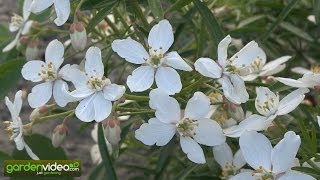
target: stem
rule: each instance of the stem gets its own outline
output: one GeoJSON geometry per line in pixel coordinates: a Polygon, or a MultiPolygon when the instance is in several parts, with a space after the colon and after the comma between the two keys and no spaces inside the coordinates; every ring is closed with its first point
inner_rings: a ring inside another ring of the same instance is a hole
{"type": "Polygon", "coordinates": [[[78,21],[77,16],[78,15],[76,15],[80,8],[84,2],[86,0],[81,0],[77,6],[74,13],[74,22],[77,22],[78,21]]]}
{"type": "Polygon", "coordinates": [[[136,108],[132,108],[120,107],[116,107],[116,110],[122,111],[126,111],[133,112],[131,111],[135,112],[148,111],[152,111],[150,109],[146,109],[136,108]]]}
{"type": "Polygon", "coordinates": [[[111,20],[107,17],[104,18],[104,19],[108,24],[114,32],[115,33],[118,35],[122,34],[120,32],[111,20]]]}
{"type": "Polygon", "coordinates": [[[36,119],[30,123],[32,123],[32,125],[33,125],[41,123],[47,120],[54,119],[54,118],[67,117],[65,116],[69,117],[72,113],[73,116],[75,110],[71,110],[69,111],[68,111],[61,113],[47,116],[36,119]]]}
{"type": "Polygon", "coordinates": [[[154,113],[156,111],[152,110],[148,110],[148,111],[133,112],[125,113],[119,113],[118,116],[135,115],[142,114],[150,113],[154,113]]]}
{"type": "Polygon", "coordinates": [[[145,28],[149,29],[149,24],[142,11],[139,5],[138,0],[132,0],[133,6],[134,7],[136,11],[138,16],[142,22],[145,27],[145,28]]]}
{"type": "Polygon", "coordinates": [[[204,83],[205,86],[214,90],[215,92],[216,90],[219,94],[223,95],[223,92],[216,88],[206,83],[204,83]]]}
{"type": "Polygon", "coordinates": [[[144,101],[149,101],[149,97],[145,96],[138,96],[134,95],[124,94],[124,97],[129,100],[144,101]]]}
{"type": "Polygon", "coordinates": [[[309,159],[309,160],[306,161],[311,167],[318,171],[320,171],[320,169],[314,162],[309,159]]]}

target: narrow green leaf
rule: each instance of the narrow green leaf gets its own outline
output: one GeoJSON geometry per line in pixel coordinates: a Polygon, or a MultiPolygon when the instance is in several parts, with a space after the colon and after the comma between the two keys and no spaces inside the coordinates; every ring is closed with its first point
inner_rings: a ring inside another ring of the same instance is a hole
{"type": "Polygon", "coordinates": [[[103,163],[101,163],[93,169],[88,178],[88,180],[97,180],[104,179],[104,178],[106,175],[105,169],[103,163]]]}
{"type": "Polygon", "coordinates": [[[281,27],[286,30],[303,39],[307,41],[312,42],[314,41],[312,37],[305,31],[287,22],[281,22],[280,24],[280,28],[281,27]]]}
{"type": "Polygon", "coordinates": [[[316,177],[320,178],[319,172],[320,174],[320,172],[314,169],[307,167],[293,167],[292,170],[294,170],[306,173],[307,174],[314,176],[318,176],[316,177]]]}
{"type": "Polygon", "coordinates": [[[189,4],[193,1],[195,0],[179,0],[175,2],[166,12],[172,11],[175,10],[179,10],[185,6],[189,4]]]}
{"type": "Polygon", "coordinates": [[[114,169],[113,164],[111,160],[111,158],[108,152],[109,152],[106,143],[103,130],[103,124],[101,123],[99,123],[98,130],[98,143],[101,156],[102,160],[102,162],[104,165],[106,172],[106,179],[111,180],[117,180],[117,177],[114,169]]]}
{"type": "Polygon", "coordinates": [[[150,7],[151,11],[155,17],[155,19],[160,20],[162,20],[164,17],[164,13],[162,8],[161,1],[159,0],[148,0],[148,3],[150,7]]]}
{"type": "Polygon", "coordinates": [[[210,36],[212,41],[214,42],[216,47],[217,47],[220,41],[224,38],[224,34],[218,22],[211,11],[210,10],[206,5],[206,4],[198,0],[195,0],[194,3],[199,12],[203,19],[205,24],[207,27],[209,35],[210,36]]]}
{"type": "Polygon", "coordinates": [[[183,180],[186,179],[187,176],[191,173],[192,173],[192,171],[196,169],[199,165],[197,164],[193,164],[187,167],[187,168],[183,170],[177,175],[175,179],[179,180],[183,180]]]}
{"type": "Polygon", "coordinates": [[[5,160],[9,160],[13,158],[8,154],[4,152],[0,151],[0,167],[2,170],[3,166],[5,160]]]}
{"type": "Polygon", "coordinates": [[[314,13],[317,26],[318,25],[320,24],[320,0],[315,0],[313,1],[313,5],[314,11],[313,9],[314,13]]]}
{"type": "Polygon", "coordinates": [[[265,15],[254,15],[256,16],[252,16],[241,21],[239,23],[237,27],[237,28],[241,28],[257,21],[261,19],[265,18],[265,15]]]}

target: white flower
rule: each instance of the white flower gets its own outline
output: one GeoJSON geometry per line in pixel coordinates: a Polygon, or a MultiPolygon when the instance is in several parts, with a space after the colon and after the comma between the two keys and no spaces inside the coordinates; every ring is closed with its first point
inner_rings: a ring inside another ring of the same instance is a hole
{"type": "Polygon", "coordinates": [[[55,10],[57,17],[54,21],[57,26],[61,26],[62,25],[68,20],[70,13],[70,0],[33,0],[30,8],[31,12],[38,14],[40,13],[51,6],[54,5],[55,10]]]}
{"type": "Polygon", "coordinates": [[[25,0],[23,4],[23,17],[19,16],[20,15],[14,14],[11,18],[11,22],[9,26],[9,30],[12,32],[14,32],[18,31],[18,33],[16,35],[15,39],[4,48],[3,51],[4,52],[10,51],[12,49],[16,46],[21,35],[25,35],[29,32],[33,22],[34,21],[28,20],[30,14],[29,9],[32,2],[32,0],[25,0]]]}
{"type": "Polygon", "coordinates": [[[9,135],[10,136],[10,140],[14,140],[16,144],[16,148],[20,151],[24,149],[25,149],[27,153],[31,158],[35,160],[39,160],[39,159],[32,151],[30,147],[26,144],[24,140],[23,135],[24,128],[21,120],[19,116],[21,110],[22,104],[22,91],[20,90],[15,94],[15,98],[13,103],[10,101],[8,97],[5,98],[5,102],[11,114],[12,122],[8,121],[3,122],[7,125],[6,131],[9,135]]]}
{"type": "Polygon", "coordinates": [[[112,48],[119,56],[123,58],[127,61],[131,63],[137,64],[141,64],[141,66],[134,70],[131,75],[127,78],[127,84],[129,88],[132,92],[141,92],[146,90],[152,86],[154,79],[158,87],[159,88],[165,91],[169,94],[174,94],[180,92],[182,88],[181,80],[179,75],[175,69],[187,71],[192,71],[192,69],[180,56],[176,51],[166,53],[173,43],[174,38],[171,24],[166,20],[161,20],[159,23],[152,27],[148,37],[149,54],[141,44],[136,41],[129,38],[122,40],[115,40],[112,44],[112,48]]]}
{"type": "Polygon", "coordinates": [[[246,161],[245,161],[241,151],[240,149],[233,155],[232,151],[230,147],[227,143],[223,143],[223,144],[213,147],[213,152],[215,160],[216,160],[221,167],[222,171],[222,177],[227,178],[225,179],[229,178],[234,175],[238,174],[240,169],[246,164],[246,161]]]}
{"type": "Polygon", "coordinates": [[[181,115],[180,107],[178,101],[160,89],[155,89],[150,92],[150,98],[149,105],[151,108],[156,110],[155,115],[156,117],[149,119],[148,123],[143,123],[135,133],[135,137],[140,141],[147,145],[151,145],[155,144],[158,146],[164,146],[171,140],[176,133],[180,135],[180,144],[183,151],[192,162],[199,163],[204,163],[206,162],[202,148],[199,144],[202,144],[208,146],[215,146],[224,143],[226,139],[219,124],[213,120],[205,118],[210,109],[210,102],[208,97],[201,92],[195,92],[194,96],[189,100],[183,115],[181,115]]]}
{"type": "Polygon", "coordinates": [[[280,115],[284,115],[289,113],[295,109],[304,99],[306,93],[310,91],[306,88],[300,88],[292,92],[286,96],[279,102],[279,95],[274,93],[265,87],[259,87],[256,89],[257,95],[255,102],[256,109],[261,115],[254,114],[242,121],[238,125],[225,129],[224,132],[226,136],[233,137],[238,137],[247,130],[251,130],[258,131],[266,130],[272,123],[275,118],[280,115]]]}
{"type": "Polygon", "coordinates": [[[228,35],[219,43],[218,48],[218,64],[213,60],[209,58],[200,58],[195,62],[194,66],[197,71],[204,76],[216,79],[218,79],[218,81],[222,86],[223,91],[224,95],[227,99],[235,104],[245,103],[249,98],[243,79],[239,76],[244,76],[249,74],[251,65],[253,62],[260,63],[265,62],[266,56],[263,50],[259,48],[257,43],[253,41],[250,42],[237,53],[229,59],[227,57],[227,51],[228,47],[231,42],[231,37],[228,35]]]}
{"type": "Polygon", "coordinates": [[[261,77],[270,76],[278,73],[285,69],[286,65],[285,62],[286,62],[292,57],[290,56],[283,56],[281,57],[276,59],[265,64],[265,61],[255,61],[251,63],[251,72],[249,75],[241,77],[246,81],[251,81],[257,78],[257,77],[261,77]]]}
{"type": "Polygon", "coordinates": [[[32,108],[36,108],[42,106],[47,103],[50,99],[52,95],[54,99],[59,106],[64,107],[68,103],[69,99],[67,95],[68,89],[68,84],[61,79],[68,79],[68,72],[72,67],[68,64],[63,67],[59,69],[62,64],[64,60],[64,47],[62,43],[57,40],[52,40],[48,45],[46,49],[45,56],[45,62],[38,60],[32,60],[27,62],[23,67],[21,71],[22,75],[24,79],[29,80],[33,82],[38,82],[42,81],[43,83],[37,85],[32,88],[32,92],[28,96],[28,102],[32,108]]]}
{"type": "MultiPolygon", "coordinates": [[[[98,143],[98,123],[95,123],[94,127],[91,132],[91,135],[92,139],[97,143],[95,144],[91,147],[90,154],[94,165],[95,164],[100,164],[102,161],[101,155],[98,143]]],[[[108,149],[109,154],[112,154],[112,146],[105,137],[105,141],[108,149]]]]}
{"type": "Polygon", "coordinates": [[[311,180],[316,179],[306,174],[291,170],[291,168],[295,163],[295,157],[298,151],[301,141],[300,136],[295,134],[293,131],[290,131],[285,134],[283,139],[274,147],[272,147],[271,143],[265,135],[252,131],[246,131],[240,138],[239,143],[243,156],[246,161],[255,171],[253,172],[244,172],[237,175],[231,178],[231,180],[247,180],[266,179],[289,180],[311,180]]]}
{"type": "Polygon", "coordinates": [[[320,128],[320,116],[317,116],[317,121],[320,128]]]}
{"type": "Polygon", "coordinates": [[[110,80],[104,76],[104,66],[102,62],[101,51],[98,47],[90,47],[86,53],[85,68],[85,72],[79,70],[75,68],[68,72],[70,77],[71,82],[73,83],[76,89],[69,94],[75,99],[73,101],[81,100],[76,108],[75,113],[77,117],[81,120],[85,122],[89,122],[94,120],[99,122],[105,119],[110,115],[112,108],[112,102],[110,101],[115,101],[122,97],[125,91],[125,87],[121,85],[112,84],[110,80]]]}
{"type": "Polygon", "coordinates": [[[315,24],[316,24],[316,20],[314,15],[311,15],[307,16],[307,19],[311,22],[315,24]]]}

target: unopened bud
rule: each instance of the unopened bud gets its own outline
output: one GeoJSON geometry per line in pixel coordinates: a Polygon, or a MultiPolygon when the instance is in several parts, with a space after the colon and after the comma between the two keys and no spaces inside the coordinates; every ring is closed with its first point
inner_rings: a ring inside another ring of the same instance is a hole
{"type": "Polygon", "coordinates": [[[67,126],[63,123],[61,124],[56,126],[53,132],[52,137],[52,145],[57,148],[58,147],[59,147],[65,138],[68,131],[68,130],[67,126]]]}
{"type": "Polygon", "coordinates": [[[71,43],[73,47],[76,51],[81,51],[85,49],[87,42],[87,35],[86,30],[82,22],[76,22],[72,24],[71,23],[70,32],[71,43]]]}
{"type": "Polygon", "coordinates": [[[110,143],[110,144],[114,145],[118,145],[119,141],[121,140],[120,135],[121,133],[120,122],[119,120],[111,119],[107,119],[107,120],[105,124],[105,136],[110,143]]]}
{"type": "Polygon", "coordinates": [[[244,111],[243,110],[241,106],[241,105],[234,104],[230,102],[228,104],[228,113],[230,116],[232,118],[237,121],[242,121],[245,117],[244,111]]]}
{"type": "Polygon", "coordinates": [[[215,92],[210,93],[208,97],[209,97],[210,101],[213,105],[215,103],[223,102],[223,97],[219,92],[213,91],[215,92]]]}
{"type": "Polygon", "coordinates": [[[35,121],[34,120],[39,118],[45,115],[48,111],[48,107],[45,105],[43,106],[42,106],[33,110],[29,117],[30,122],[31,121],[35,121]]]}
{"type": "Polygon", "coordinates": [[[26,36],[21,36],[18,41],[17,44],[17,46],[16,46],[18,50],[22,50],[22,49],[26,48],[26,47],[28,43],[28,37],[26,36]]]}
{"type": "Polygon", "coordinates": [[[39,50],[38,46],[39,44],[37,40],[33,40],[29,41],[29,42],[27,46],[25,54],[27,61],[32,60],[38,59],[39,54],[39,50]]]}

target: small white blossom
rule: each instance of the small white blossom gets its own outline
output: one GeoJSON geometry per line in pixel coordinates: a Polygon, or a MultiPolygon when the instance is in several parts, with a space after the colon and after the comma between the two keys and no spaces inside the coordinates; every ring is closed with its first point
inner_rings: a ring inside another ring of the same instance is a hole
{"type": "Polygon", "coordinates": [[[70,0],[33,0],[30,8],[31,12],[38,14],[53,5],[56,13],[57,17],[54,21],[57,26],[61,26],[62,25],[68,20],[70,13],[70,0]]]}
{"type": "Polygon", "coordinates": [[[14,102],[12,103],[7,96],[5,99],[5,103],[9,110],[11,115],[12,121],[7,121],[3,122],[7,125],[6,131],[9,135],[10,136],[10,140],[14,140],[15,141],[17,150],[21,151],[21,150],[25,149],[27,153],[31,158],[35,160],[39,160],[39,158],[35,155],[31,149],[25,142],[23,136],[24,127],[21,120],[19,116],[21,110],[22,104],[22,91],[18,91],[15,96],[14,102]]]}
{"type": "MultiPolygon", "coordinates": [[[[91,132],[91,136],[93,140],[94,140],[96,144],[94,144],[91,148],[90,152],[91,158],[93,162],[93,164],[100,164],[102,161],[101,155],[98,143],[98,123],[95,123],[94,127],[91,132]]],[[[109,154],[112,154],[112,146],[105,137],[105,141],[108,149],[109,154]]]]}
{"type": "Polygon", "coordinates": [[[170,23],[166,20],[159,21],[159,23],[152,27],[148,37],[149,54],[141,44],[136,41],[129,38],[121,40],[115,40],[112,44],[112,48],[120,57],[124,58],[128,62],[141,65],[141,66],[134,70],[131,75],[127,78],[127,84],[129,88],[132,92],[141,92],[146,90],[150,88],[155,80],[157,87],[165,91],[169,94],[174,94],[180,92],[182,88],[181,80],[179,75],[175,69],[186,71],[192,71],[192,69],[180,56],[176,51],[174,51],[167,53],[167,52],[173,43],[174,39],[172,27],[170,23]]]}
{"type": "Polygon", "coordinates": [[[151,90],[149,97],[150,97],[149,105],[151,108],[156,110],[155,115],[156,117],[149,119],[147,123],[142,124],[139,129],[135,133],[135,137],[140,141],[147,145],[151,145],[155,144],[158,146],[165,146],[173,137],[177,133],[180,138],[180,144],[183,151],[191,161],[202,164],[206,162],[202,148],[199,144],[202,144],[208,146],[215,146],[224,143],[226,138],[223,134],[220,125],[215,121],[204,117],[208,114],[210,107],[210,101],[208,97],[201,92],[195,92],[194,96],[188,101],[185,111],[182,116],[178,101],[160,89],[151,90]]]}
{"type": "Polygon", "coordinates": [[[291,169],[295,164],[295,157],[301,144],[301,140],[299,135],[297,135],[292,131],[287,132],[282,139],[274,148],[268,138],[262,134],[258,133],[254,131],[247,131],[239,138],[239,143],[243,156],[246,161],[254,170],[254,172],[244,172],[232,177],[230,180],[251,180],[262,179],[291,180],[314,180],[316,179],[306,174],[291,170],[291,169]]]}
{"type": "Polygon", "coordinates": [[[226,136],[233,137],[238,137],[247,130],[251,130],[258,131],[266,130],[270,126],[271,126],[274,119],[278,116],[287,114],[294,110],[304,99],[305,95],[304,94],[310,91],[306,88],[300,88],[292,92],[286,96],[279,102],[279,95],[274,93],[265,87],[259,87],[256,89],[257,95],[255,102],[256,109],[261,115],[254,114],[250,116],[244,120],[239,123],[240,124],[223,130],[226,136]]]}
{"type": "Polygon", "coordinates": [[[25,35],[29,32],[33,22],[34,21],[28,20],[30,13],[29,9],[31,5],[32,1],[33,0],[25,0],[23,4],[23,17],[19,16],[20,15],[14,14],[11,18],[11,22],[9,26],[9,30],[12,32],[14,32],[18,31],[14,40],[6,46],[3,50],[3,52],[5,52],[9,51],[15,47],[16,46],[21,35],[25,35]]]}
{"type": "Polygon", "coordinates": [[[27,62],[23,67],[21,71],[22,75],[24,79],[29,80],[33,82],[44,82],[37,85],[32,88],[32,92],[28,96],[28,100],[29,104],[32,108],[36,108],[44,105],[50,100],[52,95],[57,104],[62,107],[66,106],[70,98],[67,94],[68,92],[68,84],[62,79],[68,80],[68,76],[69,71],[72,67],[68,64],[59,69],[62,64],[64,60],[64,47],[62,43],[57,40],[52,40],[48,45],[46,49],[45,56],[45,62],[38,60],[32,60],[27,62]]]}
{"type": "Polygon", "coordinates": [[[209,77],[214,79],[218,79],[218,81],[222,86],[223,91],[224,95],[227,99],[235,104],[239,104],[244,103],[249,99],[249,94],[247,93],[245,85],[243,79],[239,76],[244,76],[250,73],[251,64],[255,62],[258,64],[265,62],[266,56],[264,52],[258,45],[254,40],[250,42],[237,53],[228,59],[228,55],[227,53],[228,47],[231,42],[231,37],[228,35],[219,43],[218,48],[218,61],[216,62],[209,58],[200,58],[194,63],[195,68],[198,72],[204,76],[209,77]]]}

